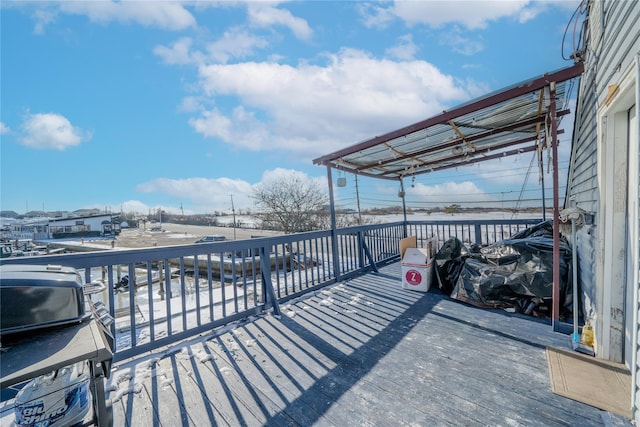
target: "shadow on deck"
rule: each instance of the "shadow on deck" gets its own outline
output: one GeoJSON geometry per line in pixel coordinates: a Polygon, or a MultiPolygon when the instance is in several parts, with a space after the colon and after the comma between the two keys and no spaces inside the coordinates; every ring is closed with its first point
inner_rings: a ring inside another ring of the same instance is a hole
{"type": "Polygon", "coordinates": [[[550,388],[545,346],[570,348],[570,336],[553,333],[549,321],[509,314],[500,310],[482,310],[449,299],[438,292],[418,293],[399,288],[400,262],[381,268],[379,274],[368,274],[309,294],[282,307],[282,316],[264,315],[231,325],[215,333],[118,364],[109,381],[108,388],[114,411],[114,425],[148,426],[213,425],[248,426],[319,425],[323,426],[402,425],[604,425],[609,415],[587,405],[553,394],[550,388]]]}

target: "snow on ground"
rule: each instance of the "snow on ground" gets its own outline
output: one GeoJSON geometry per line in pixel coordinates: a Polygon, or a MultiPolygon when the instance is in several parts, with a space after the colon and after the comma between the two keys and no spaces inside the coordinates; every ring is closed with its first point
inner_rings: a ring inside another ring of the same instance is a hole
{"type": "MultiPolygon", "coordinates": [[[[120,400],[125,394],[139,393],[142,389],[142,384],[144,380],[153,376],[159,377],[159,384],[165,379],[163,370],[159,366],[160,360],[173,354],[186,360],[194,359],[204,364],[216,356],[202,350],[192,353],[193,344],[200,343],[204,346],[219,346],[215,339],[230,332],[233,336],[228,338],[228,354],[235,359],[242,356],[233,348],[238,342],[242,342],[248,347],[253,346],[257,340],[244,337],[240,327],[261,317],[270,316],[279,317],[267,311],[238,321],[232,322],[210,333],[191,338],[181,342],[169,345],[162,349],[157,349],[145,356],[139,356],[131,360],[122,362],[114,367],[107,389],[113,402],[120,400]]],[[[300,296],[289,301],[281,307],[282,314],[288,317],[294,317],[297,313],[308,309],[313,305],[327,305],[327,301],[331,300],[330,304],[337,314],[340,310],[351,312],[357,311],[358,307],[370,306],[375,303],[367,300],[365,296],[352,290],[345,283],[338,283],[300,296]]],[[[232,368],[225,367],[221,370],[221,374],[230,374],[232,368]]]]}

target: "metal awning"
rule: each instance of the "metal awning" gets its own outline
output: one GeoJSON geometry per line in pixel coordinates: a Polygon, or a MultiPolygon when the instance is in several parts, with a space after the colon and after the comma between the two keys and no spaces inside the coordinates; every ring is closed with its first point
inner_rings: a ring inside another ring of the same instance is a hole
{"type": "Polygon", "coordinates": [[[404,177],[455,167],[536,150],[551,146],[551,126],[549,116],[552,105],[550,87],[555,86],[555,104],[560,107],[556,111],[556,129],[563,116],[570,114],[565,105],[570,92],[569,82],[582,73],[584,66],[580,63],[509,87],[430,118],[315,159],[313,163],[352,173],[376,178],[398,180],[404,177]]]}
{"type": "MultiPolygon", "coordinates": [[[[552,150],[553,172],[553,292],[552,325],[555,331],[559,331],[559,230],[558,143],[559,125],[561,118],[570,112],[566,107],[572,79],[580,76],[585,68],[581,62],[574,65],[509,87],[422,121],[365,141],[313,160],[313,164],[326,165],[330,199],[332,229],[335,234],[336,224],[332,177],[332,168],[374,178],[399,180],[402,186],[403,178],[439,170],[456,167],[537,150],[540,163],[543,148],[552,150]]],[[[403,207],[406,225],[406,208],[402,191],[403,207]]],[[[336,277],[339,277],[339,268],[334,266],[336,277]]]]}

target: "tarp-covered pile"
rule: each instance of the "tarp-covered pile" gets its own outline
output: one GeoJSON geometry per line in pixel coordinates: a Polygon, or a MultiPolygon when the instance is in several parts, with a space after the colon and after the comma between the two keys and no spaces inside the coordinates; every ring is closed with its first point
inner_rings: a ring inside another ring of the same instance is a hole
{"type": "MultiPolygon", "coordinates": [[[[550,315],[553,285],[553,244],[552,223],[547,221],[513,235],[510,239],[501,241],[485,247],[468,249],[462,242],[455,238],[448,240],[436,255],[434,268],[440,289],[454,298],[480,307],[511,308],[523,313],[544,316],[550,315]]],[[[560,238],[560,296],[561,318],[571,312],[572,306],[571,268],[571,249],[565,239],[560,238]]]]}

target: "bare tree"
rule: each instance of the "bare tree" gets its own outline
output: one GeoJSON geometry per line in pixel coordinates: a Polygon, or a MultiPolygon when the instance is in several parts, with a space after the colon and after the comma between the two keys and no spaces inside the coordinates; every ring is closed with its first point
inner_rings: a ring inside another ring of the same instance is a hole
{"type": "Polygon", "coordinates": [[[260,211],[259,215],[263,228],[281,230],[288,234],[316,230],[322,228],[326,222],[323,218],[327,217],[326,205],[327,196],[315,182],[307,180],[296,173],[280,178],[262,186],[255,191],[253,196],[260,211]]]}

